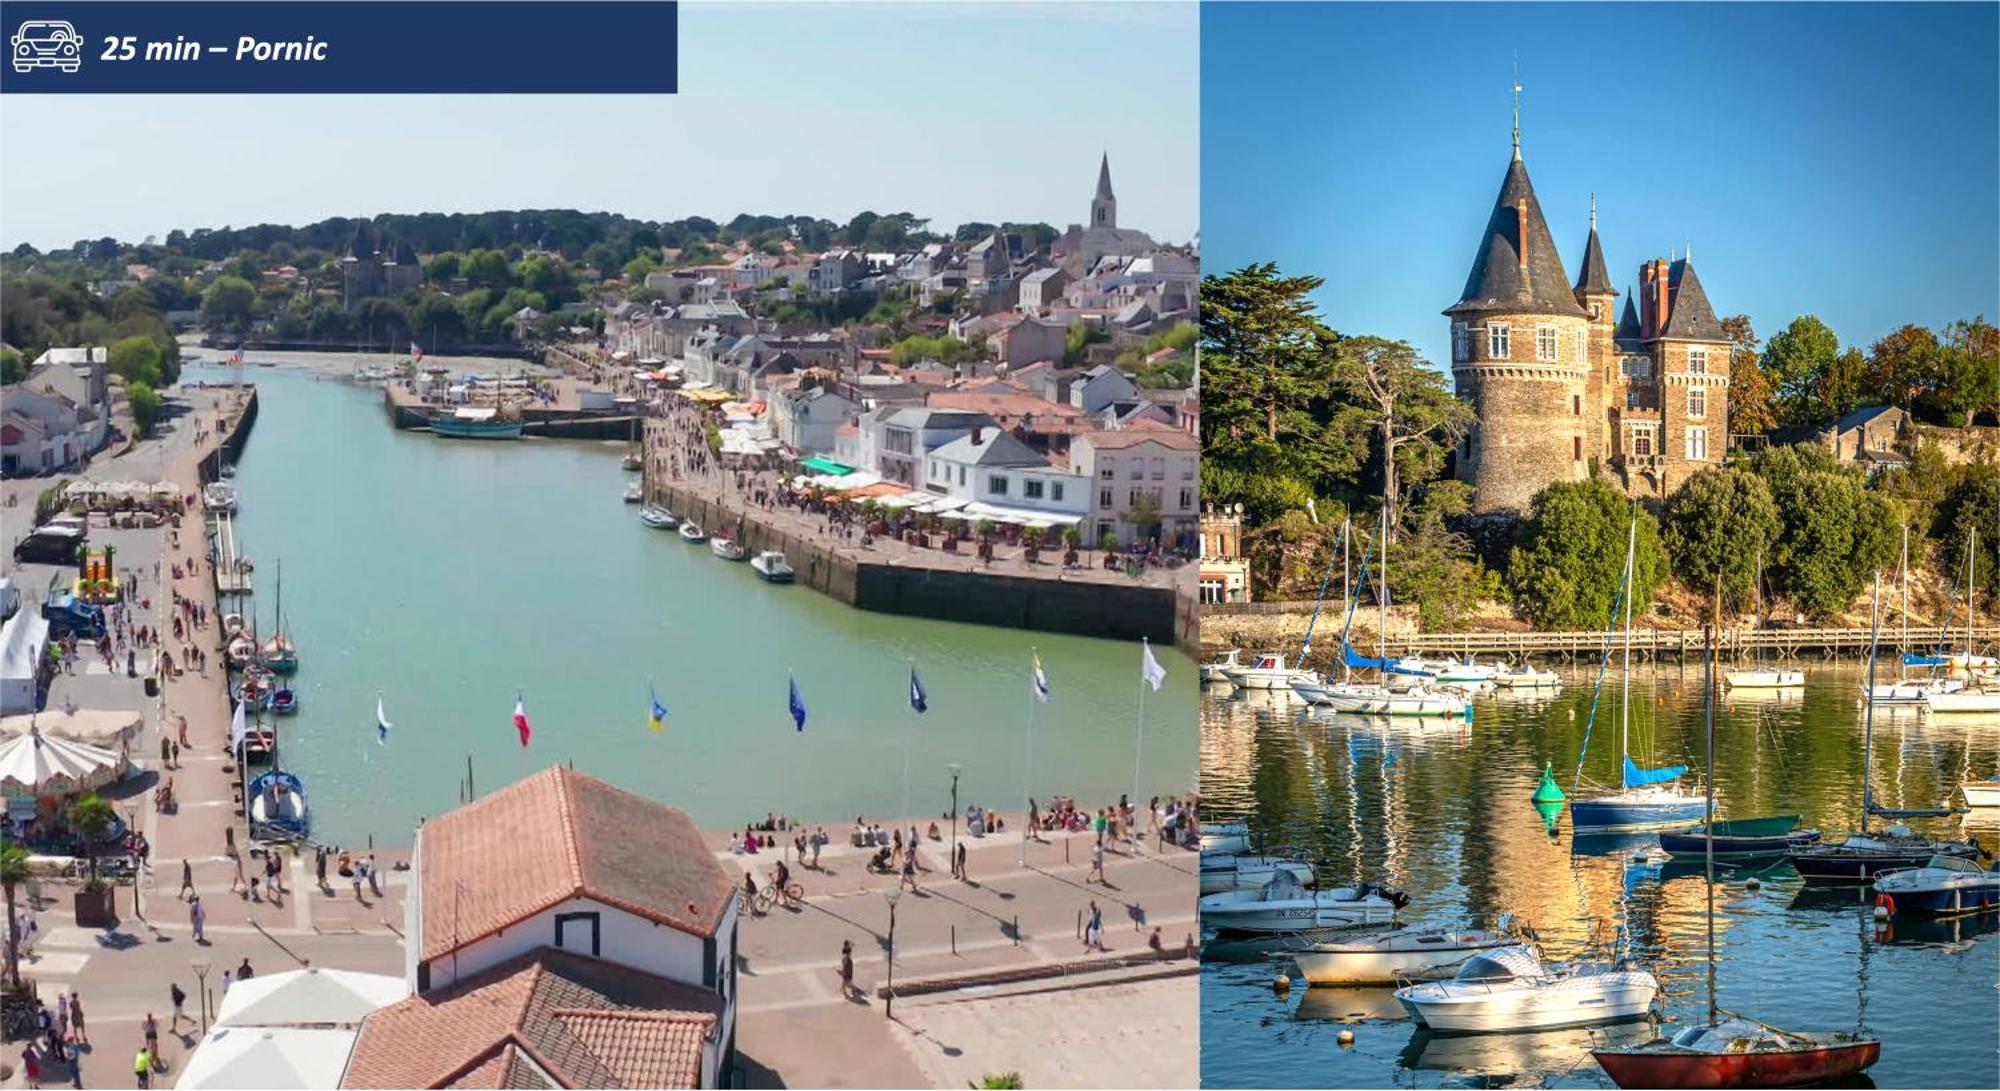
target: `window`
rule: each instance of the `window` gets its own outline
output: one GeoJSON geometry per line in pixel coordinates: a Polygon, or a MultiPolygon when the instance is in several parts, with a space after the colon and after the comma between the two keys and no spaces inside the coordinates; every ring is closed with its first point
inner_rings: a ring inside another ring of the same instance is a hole
{"type": "Polygon", "coordinates": [[[1132,480],[1143,480],[1145,472],[1145,459],[1142,457],[1134,457],[1132,461],[1129,477],[1132,480]]]}
{"type": "Polygon", "coordinates": [[[1622,361],[1622,368],[1624,376],[1629,379],[1647,379],[1651,377],[1652,372],[1650,359],[1645,357],[1624,357],[1622,361]]]}
{"type": "Polygon", "coordinates": [[[1589,307],[1589,313],[1592,321],[1597,321],[1601,319],[1601,304],[1597,303],[1592,303],[1589,307]]]}
{"type": "Polygon", "coordinates": [[[1635,410],[1642,407],[1642,398],[1640,392],[1636,390],[1628,390],[1626,396],[1626,408],[1629,410],[1635,410]]]}
{"type": "Polygon", "coordinates": [[[1154,457],[1151,461],[1152,465],[1151,467],[1152,471],[1151,475],[1154,480],[1160,480],[1165,478],[1165,459],[1161,457],[1154,457]]]}
{"type": "Polygon", "coordinates": [[[1114,504],[1112,488],[1104,488],[1100,490],[1098,506],[1101,508],[1109,508],[1114,504]]]}
{"type": "Polygon", "coordinates": [[[1574,352],[1575,362],[1580,365],[1587,365],[1587,338],[1580,335],[1574,339],[1574,352]]]}
{"type": "Polygon", "coordinates": [[[1707,431],[1705,427],[1689,427],[1686,434],[1686,456],[1689,460],[1706,461],[1708,456],[1707,431]]]}
{"type": "Polygon", "coordinates": [[[1572,414],[1575,416],[1580,416],[1582,411],[1581,399],[1581,395],[1572,395],[1572,414]]]}
{"type": "Polygon", "coordinates": [[[1693,418],[1705,418],[1706,388],[1701,386],[1695,386],[1688,389],[1687,406],[1688,415],[1693,418]]]}
{"type": "Polygon", "coordinates": [[[1179,509],[1186,510],[1194,508],[1194,499],[1193,490],[1189,488],[1182,488],[1179,493],[1179,509]]]}
{"type": "Polygon", "coordinates": [[[967,481],[966,469],[963,465],[958,468],[958,479],[957,483],[961,486],[965,485],[967,481]]]}
{"type": "Polygon", "coordinates": [[[1488,354],[1489,358],[1502,360],[1510,358],[1510,327],[1504,324],[1496,324],[1487,327],[1489,343],[1488,354]]]}
{"type": "Polygon", "coordinates": [[[1583,461],[1583,448],[1582,439],[1579,435],[1573,438],[1573,461],[1583,461]]]}
{"type": "Polygon", "coordinates": [[[1465,323],[1453,323],[1452,328],[1452,352],[1454,361],[1465,361],[1470,359],[1470,329],[1465,323]]]}
{"type": "Polygon", "coordinates": [[[1137,488],[1133,488],[1128,491],[1128,508],[1135,507],[1140,503],[1141,497],[1145,495],[1145,490],[1137,488]]]}
{"type": "Polygon", "coordinates": [[[1695,346],[1688,349],[1688,369],[1690,373],[1700,375],[1708,373],[1707,348],[1695,346]]]}
{"type": "Polygon", "coordinates": [[[1052,482],[1049,487],[1050,499],[1055,502],[1062,502],[1064,499],[1064,484],[1060,482],[1052,482]]]}
{"type": "Polygon", "coordinates": [[[1632,438],[1632,450],[1635,457],[1648,458],[1653,455],[1653,436],[1650,429],[1635,429],[1632,438]]]}
{"type": "Polygon", "coordinates": [[[1022,495],[1023,499],[1042,499],[1044,495],[1044,483],[1039,480],[1029,479],[1023,481],[1022,495]]]}
{"type": "Polygon", "coordinates": [[[1541,361],[1555,361],[1558,357],[1558,335],[1555,326],[1542,325],[1536,328],[1536,360],[1541,361]]]}
{"type": "Polygon", "coordinates": [[[991,494],[999,496],[1006,496],[1009,492],[1009,478],[1003,475],[989,475],[988,489],[991,494]]]}
{"type": "Polygon", "coordinates": [[[1113,480],[1115,476],[1115,465],[1114,460],[1107,458],[1101,463],[1100,474],[1101,480],[1113,480]]]}
{"type": "Polygon", "coordinates": [[[556,914],[554,921],[555,934],[553,946],[573,951],[585,952],[594,957],[600,955],[600,913],[586,911],[556,914]]]}

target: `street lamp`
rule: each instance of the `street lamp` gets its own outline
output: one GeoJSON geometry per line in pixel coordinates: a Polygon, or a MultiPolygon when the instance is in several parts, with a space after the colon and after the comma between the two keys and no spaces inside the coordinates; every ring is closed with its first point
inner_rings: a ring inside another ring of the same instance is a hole
{"type": "Polygon", "coordinates": [[[198,997],[201,1013],[200,1025],[201,1033],[205,1036],[209,1011],[208,992],[205,980],[211,968],[211,961],[207,958],[195,958],[190,964],[198,980],[198,997]]]}
{"type": "Polygon", "coordinates": [[[893,1018],[893,1009],[894,987],[893,983],[895,944],[896,907],[902,892],[901,884],[883,893],[889,909],[889,923],[887,961],[888,965],[885,1005],[885,1018],[893,1018]]]}
{"type": "Polygon", "coordinates": [[[951,798],[951,828],[950,859],[951,871],[955,874],[957,870],[956,836],[958,819],[958,783],[962,768],[961,763],[948,763],[946,767],[952,777],[951,798]]]}

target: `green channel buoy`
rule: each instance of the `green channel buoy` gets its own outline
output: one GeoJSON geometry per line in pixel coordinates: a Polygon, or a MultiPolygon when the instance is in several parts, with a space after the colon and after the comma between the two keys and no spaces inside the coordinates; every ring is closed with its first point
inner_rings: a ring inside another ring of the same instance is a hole
{"type": "Polygon", "coordinates": [[[1540,785],[1534,794],[1533,801],[1537,803],[1552,803],[1564,801],[1566,797],[1553,776],[1551,763],[1545,763],[1545,771],[1540,785]]]}

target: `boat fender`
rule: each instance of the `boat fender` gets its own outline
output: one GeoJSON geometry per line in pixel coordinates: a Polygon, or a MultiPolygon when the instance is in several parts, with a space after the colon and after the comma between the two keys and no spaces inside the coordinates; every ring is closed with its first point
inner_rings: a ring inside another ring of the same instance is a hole
{"type": "Polygon", "coordinates": [[[1355,1039],[1355,1035],[1351,1029],[1342,1029],[1337,1036],[1337,1040],[1338,1044],[1344,1047],[1351,1047],[1355,1039]]]}
{"type": "Polygon", "coordinates": [[[1273,981],[1274,992],[1281,994],[1288,993],[1291,984],[1290,979],[1287,975],[1281,972],[1273,981]]]}
{"type": "Polygon", "coordinates": [[[1746,880],[1746,889],[1753,891],[1759,890],[1761,886],[1760,882],[1756,877],[1751,877],[1746,880]]]}

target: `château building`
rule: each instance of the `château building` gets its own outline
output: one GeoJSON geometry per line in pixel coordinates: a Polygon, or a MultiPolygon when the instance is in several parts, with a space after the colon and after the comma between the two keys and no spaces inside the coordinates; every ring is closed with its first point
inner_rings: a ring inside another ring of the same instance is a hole
{"type": "Polygon", "coordinates": [[[1621,309],[1599,238],[1594,196],[1580,274],[1570,281],[1521,158],[1517,109],[1513,153],[1459,300],[1443,312],[1451,321],[1451,361],[1456,390],[1475,409],[1479,423],[1457,451],[1457,475],[1475,487],[1474,512],[1485,515],[1519,515],[1541,489],[1554,482],[1585,479],[1594,467],[1633,497],[1663,499],[1695,472],[1719,463],[1726,451],[1730,345],[1688,257],[1642,261],[1635,291],[1628,285],[1621,309]]]}
{"type": "Polygon", "coordinates": [[[347,250],[341,259],[344,304],[350,308],[367,298],[398,296],[419,288],[422,278],[421,261],[407,240],[392,244],[379,233],[366,229],[358,221],[347,250]]]}

